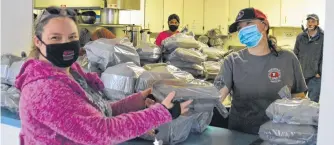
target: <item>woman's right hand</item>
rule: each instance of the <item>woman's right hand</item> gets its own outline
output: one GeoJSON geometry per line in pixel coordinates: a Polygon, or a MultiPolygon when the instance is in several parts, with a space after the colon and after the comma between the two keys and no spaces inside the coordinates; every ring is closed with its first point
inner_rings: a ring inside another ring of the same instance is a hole
{"type": "MultiPolygon", "coordinates": [[[[174,107],[174,103],[173,105],[172,101],[175,95],[175,92],[171,92],[161,103],[162,104],[169,110],[170,110],[174,107]]],[[[188,101],[181,103],[180,104],[181,111],[180,114],[182,115],[188,112],[189,110],[189,106],[192,102],[194,100],[188,100],[188,101]]]]}

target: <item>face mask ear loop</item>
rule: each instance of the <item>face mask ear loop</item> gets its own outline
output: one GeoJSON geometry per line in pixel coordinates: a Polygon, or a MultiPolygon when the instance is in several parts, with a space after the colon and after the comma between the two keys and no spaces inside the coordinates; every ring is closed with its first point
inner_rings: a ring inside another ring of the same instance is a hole
{"type": "MultiPolygon", "coordinates": [[[[38,49],[37,49],[40,54],[45,58],[47,58],[41,51],[39,47],[38,49]]],[[[45,42],[41,40],[40,37],[37,36],[38,40],[42,42],[42,44],[45,44],[43,45],[48,46],[44,43],[45,42]]]]}

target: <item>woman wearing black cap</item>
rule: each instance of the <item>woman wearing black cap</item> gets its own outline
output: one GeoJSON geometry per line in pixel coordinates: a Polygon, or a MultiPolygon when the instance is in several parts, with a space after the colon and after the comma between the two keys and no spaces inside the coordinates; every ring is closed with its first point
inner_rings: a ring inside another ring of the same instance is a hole
{"type": "Polygon", "coordinates": [[[269,120],[265,113],[266,108],[277,99],[281,99],[278,93],[285,85],[289,88],[293,96],[293,97],[304,98],[305,96],[303,92],[307,90],[306,86],[299,62],[297,58],[292,51],[286,50],[278,50],[268,37],[269,29],[269,23],[266,16],[259,10],[252,8],[247,8],[240,11],[234,23],[229,28],[230,33],[238,32],[238,36],[241,43],[247,46],[246,48],[237,52],[230,54],[225,60],[220,73],[216,79],[215,84],[220,90],[223,101],[230,92],[233,99],[228,123],[230,129],[253,134],[258,134],[259,128],[260,126],[269,120]]]}
{"type": "Polygon", "coordinates": [[[169,30],[165,31],[164,31],[160,33],[159,34],[156,39],[156,45],[161,46],[161,42],[165,39],[177,33],[179,33],[179,31],[177,31],[178,27],[179,27],[180,19],[178,15],[174,14],[173,14],[168,17],[168,22],[169,30]]]}

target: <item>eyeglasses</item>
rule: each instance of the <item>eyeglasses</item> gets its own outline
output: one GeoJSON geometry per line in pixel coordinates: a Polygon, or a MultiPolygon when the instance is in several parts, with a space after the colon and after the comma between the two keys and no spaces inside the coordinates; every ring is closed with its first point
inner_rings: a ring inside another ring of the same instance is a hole
{"type": "Polygon", "coordinates": [[[49,7],[45,9],[44,9],[42,13],[39,17],[38,21],[35,22],[38,23],[44,20],[46,19],[44,18],[47,18],[52,15],[58,15],[71,17],[75,17],[77,15],[75,11],[71,9],[65,8],[53,7],[49,7]]]}

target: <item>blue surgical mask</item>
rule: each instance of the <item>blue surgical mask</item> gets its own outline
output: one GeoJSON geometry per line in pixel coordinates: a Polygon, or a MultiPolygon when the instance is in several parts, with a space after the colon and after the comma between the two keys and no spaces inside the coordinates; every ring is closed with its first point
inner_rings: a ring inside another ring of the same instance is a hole
{"type": "Polygon", "coordinates": [[[263,36],[261,32],[258,30],[257,25],[253,25],[245,27],[240,30],[239,31],[238,36],[241,43],[246,45],[248,49],[249,48],[252,48],[258,45],[263,36]]]}

